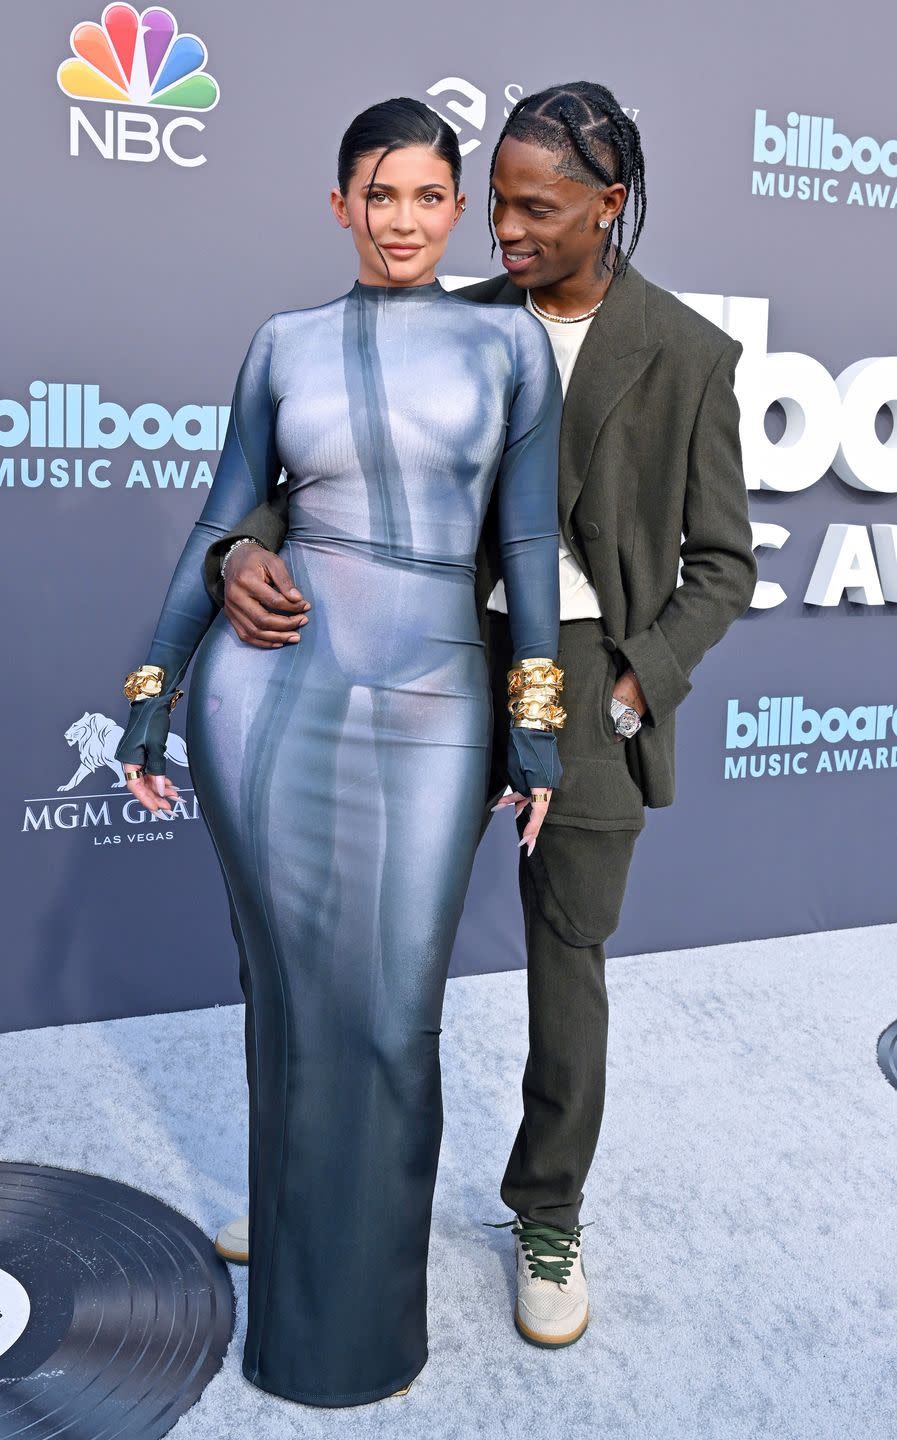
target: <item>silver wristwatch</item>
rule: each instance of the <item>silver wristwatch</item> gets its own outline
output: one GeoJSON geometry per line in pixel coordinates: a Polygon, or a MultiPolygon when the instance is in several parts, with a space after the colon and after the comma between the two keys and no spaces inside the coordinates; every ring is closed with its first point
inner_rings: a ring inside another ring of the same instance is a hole
{"type": "Polygon", "coordinates": [[[616,698],[611,698],[610,710],[616,732],[621,735],[624,739],[628,739],[635,735],[640,728],[642,723],[640,717],[635,709],[626,705],[616,698]]]}
{"type": "Polygon", "coordinates": [[[220,574],[224,578],[225,566],[228,558],[237,546],[247,543],[261,544],[261,542],[251,537],[241,537],[235,541],[229,546],[221,560],[220,565],[220,574]]]}

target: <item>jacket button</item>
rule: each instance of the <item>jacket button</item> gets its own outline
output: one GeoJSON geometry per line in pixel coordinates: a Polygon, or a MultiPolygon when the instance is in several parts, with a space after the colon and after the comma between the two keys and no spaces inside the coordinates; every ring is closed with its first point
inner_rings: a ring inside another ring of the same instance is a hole
{"type": "Polygon", "coordinates": [[[618,648],[617,643],[611,636],[604,636],[602,642],[605,649],[611,653],[615,652],[618,648]]]}
{"type": "Polygon", "coordinates": [[[597,538],[600,533],[600,528],[595,522],[587,521],[582,524],[582,530],[585,536],[592,538],[597,538]]]}

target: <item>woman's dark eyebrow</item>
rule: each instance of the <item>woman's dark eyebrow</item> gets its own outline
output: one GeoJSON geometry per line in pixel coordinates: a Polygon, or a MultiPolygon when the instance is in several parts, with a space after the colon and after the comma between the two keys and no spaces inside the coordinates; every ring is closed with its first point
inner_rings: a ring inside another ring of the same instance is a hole
{"type": "MultiPolygon", "coordinates": [[[[396,187],[384,182],[374,181],[373,186],[369,183],[362,186],[361,189],[366,190],[372,188],[377,188],[386,191],[394,191],[396,187]]],[[[435,183],[423,185],[416,187],[417,191],[423,192],[433,190],[445,190],[447,187],[440,182],[433,182],[435,183]]]]}

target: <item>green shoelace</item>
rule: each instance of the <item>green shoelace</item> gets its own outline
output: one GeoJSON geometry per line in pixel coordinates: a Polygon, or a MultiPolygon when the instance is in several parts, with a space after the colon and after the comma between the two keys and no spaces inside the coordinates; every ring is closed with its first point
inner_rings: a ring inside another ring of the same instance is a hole
{"type": "Polygon", "coordinates": [[[520,1237],[531,1273],[534,1277],[563,1283],[568,1279],[579,1243],[583,1225],[579,1224],[570,1231],[544,1223],[531,1222],[518,1216],[513,1220],[502,1222],[482,1222],[492,1228],[504,1228],[511,1226],[513,1234],[520,1237]]]}

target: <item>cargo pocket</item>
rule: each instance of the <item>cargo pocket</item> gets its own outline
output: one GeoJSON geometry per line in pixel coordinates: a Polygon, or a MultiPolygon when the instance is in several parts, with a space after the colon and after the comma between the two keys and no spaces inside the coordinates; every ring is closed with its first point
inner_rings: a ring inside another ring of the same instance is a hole
{"type": "Polygon", "coordinates": [[[521,861],[529,867],[529,881],[533,897],[544,919],[564,944],[575,947],[592,946],[605,942],[617,927],[633,851],[639,832],[623,830],[604,833],[563,826],[543,827],[533,853],[521,861]]]}

